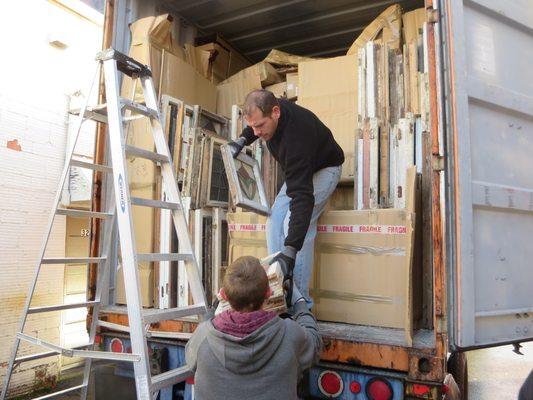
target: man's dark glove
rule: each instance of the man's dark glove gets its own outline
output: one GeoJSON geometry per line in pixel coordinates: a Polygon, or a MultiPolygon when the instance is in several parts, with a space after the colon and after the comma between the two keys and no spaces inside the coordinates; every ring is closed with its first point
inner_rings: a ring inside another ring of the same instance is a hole
{"type": "Polygon", "coordinates": [[[272,259],[271,263],[278,262],[280,263],[280,266],[284,275],[283,284],[283,290],[284,290],[287,307],[291,307],[292,303],[293,283],[293,272],[295,264],[295,260],[297,251],[294,247],[286,246],[284,250],[277,255],[272,259]]]}
{"type": "Polygon", "coordinates": [[[233,158],[237,157],[244,147],[246,143],[246,139],[243,137],[239,137],[236,141],[232,141],[228,143],[233,158]]]}

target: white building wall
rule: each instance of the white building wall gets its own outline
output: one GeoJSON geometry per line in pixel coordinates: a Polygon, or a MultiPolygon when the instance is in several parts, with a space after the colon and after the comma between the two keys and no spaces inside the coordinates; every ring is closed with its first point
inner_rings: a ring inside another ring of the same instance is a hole
{"type": "MultiPolygon", "coordinates": [[[[67,112],[71,97],[80,91],[83,96],[95,69],[94,56],[101,44],[102,20],[86,18],[53,1],[28,0],[1,2],[0,13],[3,17],[0,26],[0,36],[2,40],[2,59],[0,63],[0,323],[0,386],[2,385],[10,352],[34,269],[64,162],[69,124],[67,112]],[[64,43],[64,48],[53,47],[49,42],[54,40],[64,43]]],[[[16,369],[10,387],[10,393],[15,394],[46,383],[58,371],[57,356],[24,364],[16,369]]],[[[59,304],[63,302],[64,267],[60,265],[44,266],[32,305],[59,304]]],[[[57,312],[30,316],[25,332],[56,343],[60,342],[61,313],[57,312]]],[[[65,217],[57,217],[48,247],[47,256],[65,256],[65,217]]],[[[39,353],[44,349],[24,345],[22,354],[39,353]]],[[[93,144],[91,140],[84,142],[82,153],[87,153],[93,144]]],[[[64,0],[64,4],[71,5],[79,2],[72,0],[64,0]]]]}

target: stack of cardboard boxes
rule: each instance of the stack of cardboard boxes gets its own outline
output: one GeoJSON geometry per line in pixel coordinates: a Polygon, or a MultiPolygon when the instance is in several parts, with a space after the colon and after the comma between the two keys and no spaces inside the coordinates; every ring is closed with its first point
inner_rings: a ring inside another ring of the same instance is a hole
{"type": "Polygon", "coordinates": [[[415,78],[407,79],[402,64],[409,45],[423,54],[424,44],[422,36],[425,13],[423,9],[403,14],[397,4],[387,9],[360,34],[345,56],[299,64],[299,104],[312,110],[331,129],[334,136],[345,152],[345,160],[340,184],[330,200],[329,209],[320,217],[316,244],[312,295],[315,302],[314,312],[320,320],[379,326],[404,330],[406,344],[411,344],[414,316],[420,313],[419,303],[414,299],[420,279],[419,253],[415,245],[415,224],[420,182],[419,176],[421,157],[415,158],[415,142],[414,138],[416,121],[427,121],[427,87],[425,83],[424,64],[416,65],[412,74],[415,78]],[[336,79],[324,80],[323,76],[332,76],[336,79]],[[414,100],[410,93],[420,94],[414,100]]]}
{"type": "MultiPolygon", "coordinates": [[[[132,43],[130,55],[152,67],[156,87],[160,96],[167,95],[230,119],[234,105],[242,105],[246,94],[253,89],[265,88],[312,111],[329,127],[346,154],[340,184],[330,200],[328,209],[319,220],[312,291],[318,318],[322,320],[377,325],[405,330],[408,342],[412,328],[412,280],[416,193],[419,182],[416,174],[421,172],[421,133],[427,130],[428,113],[427,88],[427,62],[424,57],[424,9],[402,14],[399,5],[393,5],[386,10],[361,33],[345,56],[323,59],[312,59],[272,50],[264,60],[253,65],[219,36],[198,39],[194,46],[178,47],[170,35],[171,18],[166,15],[146,18],[132,24],[132,43]]],[[[265,217],[238,210],[228,210],[229,263],[242,255],[267,256],[265,217]]],[[[158,194],[152,165],[134,158],[130,185],[137,196],[156,198],[158,194]]],[[[154,252],[158,231],[157,214],[136,213],[138,252],[154,252]]],[[[263,146],[261,156],[265,186],[269,187],[269,198],[272,203],[281,183],[275,162],[263,146]]],[[[154,144],[146,141],[146,124],[134,122],[127,140],[136,146],[149,149],[154,144]]],[[[153,306],[153,276],[146,276],[142,281],[144,306],[153,306]]],[[[122,86],[125,97],[135,89],[127,78],[122,86]]],[[[141,266],[141,275],[153,275],[153,265],[141,266]]]]}

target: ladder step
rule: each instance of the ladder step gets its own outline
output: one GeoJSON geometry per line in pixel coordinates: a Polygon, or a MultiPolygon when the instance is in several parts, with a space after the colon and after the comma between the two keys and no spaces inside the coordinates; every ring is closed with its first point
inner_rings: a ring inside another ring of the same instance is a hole
{"type": "Polygon", "coordinates": [[[146,150],[136,147],[129,145],[125,145],[125,151],[127,155],[134,156],[142,158],[151,160],[157,162],[170,162],[167,156],[154,152],[146,150]]]}
{"type": "Polygon", "coordinates": [[[94,359],[98,359],[120,361],[136,362],[140,360],[140,356],[138,354],[109,352],[105,351],[83,350],[79,350],[75,348],[66,348],[34,337],[20,332],[16,336],[20,339],[38,346],[41,346],[49,349],[67,357],[77,357],[94,359]]]}
{"type": "Polygon", "coordinates": [[[88,301],[84,302],[65,304],[48,306],[30,307],[28,310],[28,314],[42,313],[46,312],[50,312],[62,310],[73,309],[77,308],[90,307],[95,305],[99,303],[98,301],[88,301]]]}
{"type": "Polygon", "coordinates": [[[130,331],[129,326],[108,322],[109,321],[98,320],[98,326],[116,331],[127,333],[131,332],[130,331]]]}
{"type": "MultiPolygon", "coordinates": [[[[186,332],[172,332],[152,330],[148,330],[146,333],[146,338],[163,338],[167,339],[188,340],[192,337],[192,333],[186,332]]],[[[130,330],[129,326],[113,323],[105,321],[99,320],[98,322],[98,326],[116,331],[130,334],[130,330]]]]}
{"type": "MultiPolygon", "coordinates": [[[[15,364],[20,363],[27,362],[35,360],[49,357],[53,356],[56,356],[61,353],[57,351],[49,351],[47,352],[37,353],[29,355],[17,357],[15,360],[15,364]]],[[[77,346],[73,347],[73,349],[82,349],[86,348],[90,346],[90,344],[84,344],[77,346]]]]}
{"type": "Polygon", "coordinates": [[[63,395],[83,388],[87,385],[83,384],[81,384],[76,386],[59,391],[35,398],[31,399],[34,400],[41,400],[53,398],[57,396],[63,395]]]}
{"type": "Polygon", "coordinates": [[[99,263],[105,261],[107,257],[59,257],[57,258],[46,258],[42,259],[41,264],[72,264],[93,263],[99,263]]]}
{"type": "Polygon", "coordinates": [[[161,389],[183,381],[192,376],[193,374],[189,367],[183,366],[151,377],[151,381],[152,383],[150,388],[153,393],[161,389]]]}
{"type": "Polygon", "coordinates": [[[189,306],[166,309],[159,309],[147,310],[143,312],[143,320],[145,324],[158,322],[164,320],[168,320],[177,319],[181,317],[185,317],[193,315],[202,315],[206,312],[206,308],[204,304],[198,304],[189,306]]]}
{"type": "Polygon", "coordinates": [[[133,197],[131,197],[131,202],[133,205],[151,207],[155,208],[168,209],[172,209],[177,210],[181,209],[181,208],[180,204],[157,200],[141,198],[133,197]]]}
{"type": "Polygon", "coordinates": [[[106,173],[112,173],[112,168],[108,166],[86,162],[79,160],[72,159],[70,163],[71,166],[75,166],[87,169],[89,169],[106,173]]]}
{"type": "Polygon", "coordinates": [[[55,211],[57,215],[64,215],[77,218],[92,218],[105,219],[110,218],[114,215],[110,213],[100,212],[88,211],[84,210],[70,209],[59,208],[55,211]]]}
{"type": "MultiPolygon", "coordinates": [[[[108,124],[107,113],[107,104],[103,103],[95,106],[90,106],[85,110],[84,117],[86,119],[90,119],[98,122],[108,124]]],[[[79,109],[73,109],[69,111],[70,114],[75,115],[79,115],[81,110],[79,109]]]]}
{"type": "Polygon", "coordinates": [[[137,260],[140,262],[148,262],[169,261],[187,261],[193,258],[193,254],[181,253],[137,253],[137,260]]]}
{"type": "Polygon", "coordinates": [[[142,104],[134,102],[128,99],[122,98],[121,97],[121,102],[124,108],[136,113],[152,118],[158,118],[159,114],[158,111],[152,109],[142,104]]]}

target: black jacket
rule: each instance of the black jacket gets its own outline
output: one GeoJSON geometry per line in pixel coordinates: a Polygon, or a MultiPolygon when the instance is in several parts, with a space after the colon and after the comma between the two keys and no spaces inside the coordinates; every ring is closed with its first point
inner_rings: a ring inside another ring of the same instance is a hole
{"type": "MultiPolygon", "coordinates": [[[[290,217],[288,234],[285,240],[285,245],[293,247],[300,251],[308,229],[314,205],[314,199],[313,174],[323,168],[342,165],[344,161],[344,153],[333,137],[331,131],[310,111],[291,102],[284,100],[279,100],[281,113],[275,134],[267,143],[267,147],[273,156],[280,164],[286,178],[287,194],[291,199],[290,204],[291,217],[290,217]]],[[[246,127],[241,134],[247,140],[247,146],[257,139],[251,127],[246,127]]]]}

